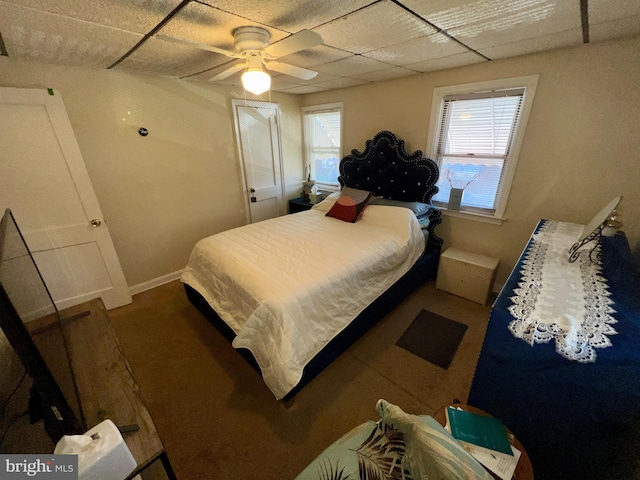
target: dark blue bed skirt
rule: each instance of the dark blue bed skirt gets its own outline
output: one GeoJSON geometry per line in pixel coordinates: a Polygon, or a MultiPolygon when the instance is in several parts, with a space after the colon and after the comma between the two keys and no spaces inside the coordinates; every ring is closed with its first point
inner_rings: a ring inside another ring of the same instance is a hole
{"type": "Polygon", "coordinates": [[[489,324],[471,388],[468,403],[484,410],[501,419],[521,441],[531,458],[536,479],[640,479],[640,275],[623,232],[614,237],[602,237],[603,277],[607,279],[616,313],[611,315],[619,322],[614,325],[617,334],[609,337],[613,346],[597,350],[596,363],[580,363],[566,359],[556,352],[554,343],[529,345],[524,341],[513,336],[507,327],[513,319],[507,308],[512,304],[510,299],[519,280],[523,254],[493,306],[489,324]]]}

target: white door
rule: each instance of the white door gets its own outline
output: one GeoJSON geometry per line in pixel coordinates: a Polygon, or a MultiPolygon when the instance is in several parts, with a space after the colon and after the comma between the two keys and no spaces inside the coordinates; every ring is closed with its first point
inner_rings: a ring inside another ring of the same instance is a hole
{"type": "Polygon", "coordinates": [[[0,88],[0,207],[3,213],[6,208],[11,209],[58,308],[62,309],[101,296],[107,309],[131,303],[131,297],[104,218],[99,205],[59,92],[52,90],[36,89],[0,88]]]}
{"type": "Polygon", "coordinates": [[[253,223],[284,214],[283,190],[281,174],[281,166],[279,120],[279,106],[273,103],[237,100],[233,99],[233,105],[238,149],[243,175],[243,187],[246,194],[247,210],[247,221],[253,223]]]}

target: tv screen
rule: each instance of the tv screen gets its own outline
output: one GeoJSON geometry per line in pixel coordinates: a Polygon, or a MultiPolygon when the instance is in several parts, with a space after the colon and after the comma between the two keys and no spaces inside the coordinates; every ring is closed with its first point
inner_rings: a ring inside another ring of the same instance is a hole
{"type": "Polygon", "coordinates": [[[85,429],[81,418],[79,404],[67,353],[59,313],[15,220],[11,212],[7,209],[0,223],[0,345],[0,430],[0,453],[31,453],[33,445],[48,437],[54,445],[63,435],[84,433],[85,429]]]}

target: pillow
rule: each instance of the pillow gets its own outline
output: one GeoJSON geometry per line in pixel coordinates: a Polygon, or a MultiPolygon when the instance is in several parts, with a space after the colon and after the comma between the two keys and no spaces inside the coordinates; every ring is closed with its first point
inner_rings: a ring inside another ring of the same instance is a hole
{"type": "Polygon", "coordinates": [[[332,193],[326,197],[320,202],[314,205],[313,205],[312,209],[319,210],[324,212],[328,212],[335,203],[340,195],[340,191],[332,193]]]}
{"type": "Polygon", "coordinates": [[[327,216],[339,219],[348,222],[355,223],[360,217],[363,211],[373,194],[374,193],[349,187],[344,187],[340,193],[339,197],[331,208],[326,214],[327,216]]]}
{"type": "Polygon", "coordinates": [[[332,444],[314,460],[297,476],[295,480],[315,480],[319,478],[373,478],[373,473],[384,470],[387,474],[378,478],[451,479],[492,480],[491,476],[433,417],[412,415],[405,412],[397,406],[380,399],[376,408],[381,417],[379,422],[368,421],[353,429],[332,444]]]}
{"type": "Polygon", "coordinates": [[[381,197],[373,197],[369,203],[371,205],[378,205],[395,206],[407,208],[413,211],[416,216],[423,215],[427,213],[430,213],[431,207],[430,205],[420,202],[408,202],[404,201],[392,200],[381,197]]]}

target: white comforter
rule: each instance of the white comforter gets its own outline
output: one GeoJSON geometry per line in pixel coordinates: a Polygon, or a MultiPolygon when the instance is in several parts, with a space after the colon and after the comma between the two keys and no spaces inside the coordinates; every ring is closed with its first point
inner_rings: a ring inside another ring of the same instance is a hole
{"type": "Polygon", "coordinates": [[[367,306],[409,270],[424,250],[425,242],[418,221],[410,210],[396,207],[371,205],[366,208],[360,220],[355,224],[324,216],[332,203],[325,201],[308,211],[284,216],[234,229],[205,238],[196,244],[181,280],[199,292],[219,315],[237,334],[232,346],[251,350],[259,365],[266,383],[278,400],[282,398],[301,380],[304,366],[334,337],[339,333],[367,306]]]}

